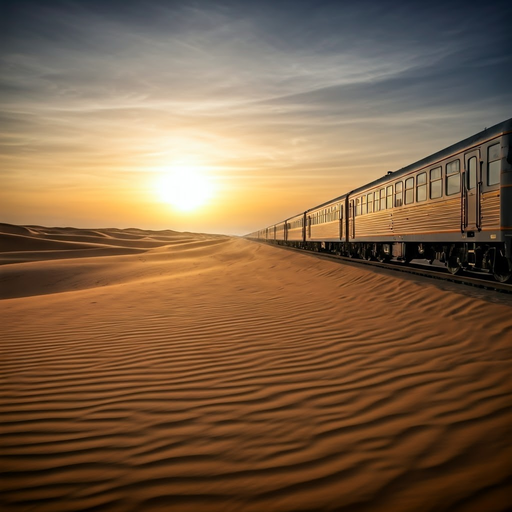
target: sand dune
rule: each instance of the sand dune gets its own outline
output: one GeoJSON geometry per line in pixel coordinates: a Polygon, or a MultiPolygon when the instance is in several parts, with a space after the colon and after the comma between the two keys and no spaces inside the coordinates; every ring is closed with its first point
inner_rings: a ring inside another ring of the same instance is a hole
{"type": "MultiPolygon", "coordinates": [[[[81,249],[69,249],[78,257],[56,259],[59,250],[36,251],[38,260],[0,266],[2,340],[1,344],[0,509],[44,511],[97,510],[140,511],[306,511],[319,510],[374,511],[505,511],[512,506],[512,301],[506,296],[345,265],[240,239],[216,236],[129,230],[128,245],[109,248],[140,252],[97,257],[81,249]],[[156,247],[130,245],[135,240],[163,242],[156,247]]],[[[4,232],[46,243],[58,231],[32,227],[30,231],[4,232]]],[[[123,232],[114,230],[89,230],[84,237],[100,238],[122,240],[123,232]]],[[[59,232],[74,240],[81,234],[68,228],[59,232]]]]}
{"type": "MultiPolygon", "coordinates": [[[[120,255],[125,254],[136,254],[144,252],[148,249],[165,246],[171,244],[181,244],[197,240],[197,236],[169,231],[146,232],[132,228],[124,230],[116,229],[94,230],[82,230],[74,228],[49,228],[38,226],[23,227],[6,224],[0,224],[0,265],[4,264],[46,260],[120,255]]],[[[13,296],[25,296],[19,292],[13,296]]],[[[5,297],[5,293],[0,292],[0,296],[5,297]]]]}

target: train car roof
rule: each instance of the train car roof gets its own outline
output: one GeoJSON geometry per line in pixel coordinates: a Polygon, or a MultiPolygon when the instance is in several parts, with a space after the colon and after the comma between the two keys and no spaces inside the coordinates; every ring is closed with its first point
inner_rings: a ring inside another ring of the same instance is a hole
{"type": "Polygon", "coordinates": [[[277,223],[276,225],[281,223],[283,222],[287,222],[295,218],[303,216],[304,214],[333,203],[339,201],[343,200],[347,196],[350,194],[346,193],[345,194],[329,200],[323,203],[303,211],[295,215],[293,215],[284,220],[277,223]]]}
{"type": "Polygon", "coordinates": [[[351,194],[356,193],[375,186],[389,181],[404,175],[416,169],[420,169],[459,152],[466,148],[482,142],[486,140],[508,132],[512,132],[512,118],[497,124],[461,141],[447,147],[424,158],[395,171],[390,171],[385,175],[369,183],[363,185],[353,190],[351,194]]]}

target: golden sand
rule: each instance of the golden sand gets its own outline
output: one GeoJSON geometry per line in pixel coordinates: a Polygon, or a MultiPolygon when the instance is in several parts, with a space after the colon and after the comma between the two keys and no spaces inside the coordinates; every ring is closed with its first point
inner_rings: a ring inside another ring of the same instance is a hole
{"type": "Polygon", "coordinates": [[[512,305],[490,292],[475,292],[423,279],[344,265],[246,240],[220,236],[134,230],[82,230],[0,225],[0,351],[0,509],[5,511],[152,510],[191,511],[504,511],[512,507],[512,305]]]}

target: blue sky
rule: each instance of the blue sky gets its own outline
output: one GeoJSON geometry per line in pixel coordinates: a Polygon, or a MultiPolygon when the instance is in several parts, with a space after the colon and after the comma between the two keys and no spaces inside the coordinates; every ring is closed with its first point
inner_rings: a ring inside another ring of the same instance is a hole
{"type": "Polygon", "coordinates": [[[0,144],[1,214],[3,222],[87,226],[133,226],[242,234],[292,215],[401,167],[512,116],[512,71],[511,3],[493,1],[480,4],[461,2],[342,1],[336,2],[221,2],[31,1],[0,1],[0,144]],[[154,178],[179,161],[192,161],[204,168],[216,186],[216,194],[202,212],[184,214],[160,203],[154,192],[154,178]]]}

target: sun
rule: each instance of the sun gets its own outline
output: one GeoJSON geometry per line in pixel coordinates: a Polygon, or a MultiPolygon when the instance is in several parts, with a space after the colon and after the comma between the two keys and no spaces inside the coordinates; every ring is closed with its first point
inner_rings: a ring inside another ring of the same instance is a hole
{"type": "Polygon", "coordinates": [[[158,192],[162,200],[183,212],[190,212],[196,210],[206,204],[213,194],[213,187],[210,178],[200,167],[189,165],[178,165],[169,169],[163,174],[158,182],[158,192]]]}

